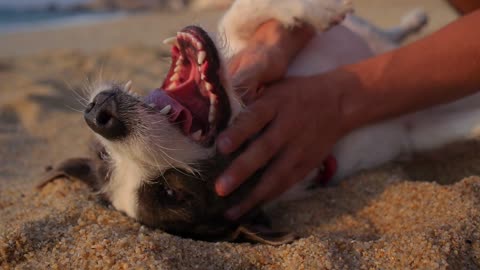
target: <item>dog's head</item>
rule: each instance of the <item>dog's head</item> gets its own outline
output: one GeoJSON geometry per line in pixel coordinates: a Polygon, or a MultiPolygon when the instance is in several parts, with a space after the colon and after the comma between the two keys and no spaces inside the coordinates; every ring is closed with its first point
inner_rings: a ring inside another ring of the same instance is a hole
{"type": "Polygon", "coordinates": [[[214,143],[217,134],[227,126],[232,116],[238,112],[241,106],[226,78],[218,50],[209,35],[199,27],[190,26],[185,28],[168,42],[172,44],[172,64],[163,85],[144,98],[130,92],[131,82],[124,85],[108,84],[97,86],[84,113],[86,122],[97,138],[95,159],[72,159],[61,164],[47,176],[47,180],[61,175],[82,180],[88,183],[118,210],[149,226],[162,229],[168,232],[197,239],[214,240],[235,240],[242,237],[259,242],[278,244],[292,241],[291,235],[270,230],[268,221],[258,209],[236,222],[226,220],[223,215],[227,209],[237,203],[256,182],[257,175],[230,196],[218,197],[214,190],[214,180],[228,165],[232,157],[224,157],[217,153],[214,143]]]}

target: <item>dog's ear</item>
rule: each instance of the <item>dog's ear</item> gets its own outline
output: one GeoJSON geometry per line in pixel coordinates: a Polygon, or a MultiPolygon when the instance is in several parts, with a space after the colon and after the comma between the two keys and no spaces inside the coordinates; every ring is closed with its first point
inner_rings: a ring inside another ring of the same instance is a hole
{"type": "Polygon", "coordinates": [[[47,172],[41,179],[37,185],[37,188],[41,188],[56,179],[61,178],[66,178],[72,180],[78,180],[83,182],[87,184],[95,190],[99,189],[103,180],[99,174],[96,162],[92,159],[88,158],[72,158],[64,161],[54,167],[49,169],[47,172]]]}
{"type": "Polygon", "coordinates": [[[262,225],[256,225],[248,224],[239,226],[232,236],[234,241],[247,241],[249,242],[266,244],[276,246],[293,242],[296,238],[293,234],[288,232],[282,231],[276,231],[272,229],[262,225]]]}

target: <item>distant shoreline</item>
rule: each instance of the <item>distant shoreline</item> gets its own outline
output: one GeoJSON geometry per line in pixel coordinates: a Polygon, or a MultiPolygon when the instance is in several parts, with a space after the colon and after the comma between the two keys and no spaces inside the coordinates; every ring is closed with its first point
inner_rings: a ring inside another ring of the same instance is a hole
{"type": "Polygon", "coordinates": [[[81,12],[57,11],[53,12],[43,11],[17,11],[5,9],[0,9],[0,35],[21,32],[32,32],[55,29],[69,26],[93,24],[99,22],[117,19],[127,16],[129,14],[125,11],[105,12],[81,12]]]}

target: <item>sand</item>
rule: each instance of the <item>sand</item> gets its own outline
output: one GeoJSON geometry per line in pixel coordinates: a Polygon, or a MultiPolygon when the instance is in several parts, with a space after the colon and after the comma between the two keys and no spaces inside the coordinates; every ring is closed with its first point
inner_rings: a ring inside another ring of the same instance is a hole
{"type": "MultiPolygon", "coordinates": [[[[184,239],[144,227],[122,214],[101,204],[85,185],[60,178],[39,191],[33,188],[46,167],[69,157],[85,155],[90,134],[82,119],[82,88],[101,74],[104,79],[133,80],[135,89],[146,91],[160,84],[166,69],[168,53],[161,43],[162,38],[191,22],[213,28],[219,12],[203,13],[149,14],[92,25],[0,36],[0,268],[39,269],[134,269],[413,269],[480,269],[480,206],[480,143],[476,141],[456,144],[434,152],[415,156],[409,162],[396,162],[352,176],[339,186],[323,189],[315,197],[295,202],[284,203],[269,212],[276,225],[294,231],[301,238],[292,244],[275,247],[261,245],[225,243],[210,243],[184,239]]],[[[358,12],[384,26],[393,25],[403,12],[422,3],[432,16],[432,23],[421,35],[427,34],[454,19],[455,15],[446,4],[436,0],[412,1],[382,1],[358,0],[358,12]]]]}

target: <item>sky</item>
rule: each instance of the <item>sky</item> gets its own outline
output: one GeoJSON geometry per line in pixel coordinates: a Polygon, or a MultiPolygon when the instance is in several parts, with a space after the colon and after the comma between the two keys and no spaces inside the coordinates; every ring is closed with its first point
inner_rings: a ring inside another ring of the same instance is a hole
{"type": "Polygon", "coordinates": [[[0,0],[0,7],[35,7],[40,6],[51,3],[62,4],[66,4],[66,5],[75,3],[84,2],[87,0],[0,0]]]}

